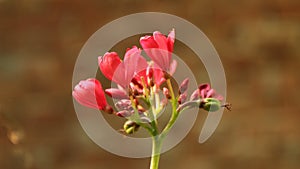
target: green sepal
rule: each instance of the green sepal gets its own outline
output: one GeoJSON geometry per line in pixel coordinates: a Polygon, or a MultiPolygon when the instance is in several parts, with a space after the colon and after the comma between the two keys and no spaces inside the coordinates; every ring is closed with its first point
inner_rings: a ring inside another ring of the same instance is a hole
{"type": "Polygon", "coordinates": [[[221,107],[221,102],[218,100],[214,98],[205,98],[204,100],[203,109],[205,109],[207,111],[214,112],[220,109],[221,107]]]}

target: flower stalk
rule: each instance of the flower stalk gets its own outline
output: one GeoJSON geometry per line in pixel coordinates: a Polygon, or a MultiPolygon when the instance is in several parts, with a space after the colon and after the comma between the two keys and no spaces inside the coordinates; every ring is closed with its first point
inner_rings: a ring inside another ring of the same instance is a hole
{"type": "Polygon", "coordinates": [[[158,169],[160,157],[160,154],[162,145],[162,141],[161,137],[157,136],[153,136],[155,137],[152,137],[152,153],[150,165],[150,169],[158,169]]]}

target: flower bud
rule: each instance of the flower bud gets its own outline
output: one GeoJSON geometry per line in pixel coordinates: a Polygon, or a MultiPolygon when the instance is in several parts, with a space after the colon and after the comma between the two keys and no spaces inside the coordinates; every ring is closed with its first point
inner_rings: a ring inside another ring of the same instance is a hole
{"type": "Polygon", "coordinates": [[[120,117],[128,117],[132,115],[134,113],[132,111],[124,110],[120,111],[115,114],[120,117]]]}
{"type": "Polygon", "coordinates": [[[126,99],[121,99],[123,100],[119,100],[118,103],[117,101],[115,105],[118,110],[133,110],[132,105],[130,100],[126,99]]]}
{"type": "Polygon", "coordinates": [[[80,81],[74,88],[72,94],[75,100],[79,103],[87,107],[102,110],[106,109],[107,103],[104,93],[101,83],[97,80],[93,78],[91,78],[89,79],[80,81]]]}
{"type": "Polygon", "coordinates": [[[182,94],[181,93],[178,99],[178,103],[181,104],[185,102],[187,98],[187,93],[186,92],[182,94]]]}
{"type": "Polygon", "coordinates": [[[181,84],[180,83],[179,90],[180,95],[181,94],[187,91],[187,89],[189,84],[189,80],[187,77],[186,80],[185,78],[181,84]]]}
{"type": "Polygon", "coordinates": [[[200,104],[200,108],[202,108],[207,111],[213,112],[219,110],[221,108],[221,104],[220,101],[214,98],[205,98],[200,104]]]}
{"type": "Polygon", "coordinates": [[[203,90],[207,90],[211,89],[210,85],[207,83],[202,83],[204,84],[200,84],[198,88],[200,91],[203,90]]]}
{"type": "Polygon", "coordinates": [[[167,99],[171,99],[171,96],[169,92],[168,88],[164,87],[163,90],[163,92],[167,99]]]}
{"type": "Polygon", "coordinates": [[[134,122],[129,120],[125,122],[123,128],[125,133],[130,134],[132,134],[138,130],[140,126],[134,122]]]}
{"type": "Polygon", "coordinates": [[[120,89],[114,88],[108,88],[110,89],[106,89],[105,92],[106,94],[115,99],[127,99],[129,98],[125,91],[120,89]]]}
{"type": "Polygon", "coordinates": [[[196,90],[192,93],[190,97],[190,101],[197,100],[200,98],[199,91],[198,89],[196,90]]]}

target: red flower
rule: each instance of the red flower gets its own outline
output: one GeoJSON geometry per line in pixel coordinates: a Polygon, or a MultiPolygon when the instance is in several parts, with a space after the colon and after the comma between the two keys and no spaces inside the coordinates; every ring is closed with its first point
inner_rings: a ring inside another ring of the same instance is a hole
{"type": "Polygon", "coordinates": [[[158,88],[165,80],[163,71],[159,68],[156,68],[149,65],[146,70],[144,70],[140,72],[134,77],[136,81],[140,84],[142,84],[142,77],[143,77],[147,86],[150,86],[151,80],[158,88]]]}
{"type": "Polygon", "coordinates": [[[123,62],[122,62],[117,53],[114,52],[106,53],[103,57],[99,55],[98,60],[100,69],[104,76],[125,88],[127,88],[127,87],[136,74],[143,70],[147,68],[147,61],[141,55],[141,50],[135,46],[126,51],[123,62]]]}
{"type": "Polygon", "coordinates": [[[83,105],[91,108],[103,110],[107,110],[109,108],[107,104],[103,89],[102,88],[101,83],[97,80],[92,78],[90,79],[85,80],[78,82],[80,83],[76,85],[72,93],[72,94],[76,101],[83,105]]]}
{"type": "Polygon", "coordinates": [[[172,55],[175,38],[175,33],[174,29],[169,33],[168,37],[167,37],[159,32],[155,31],[152,36],[145,36],[140,38],[140,43],[147,54],[159,67],[165,71],[169,72],[170,74],[174,73],[176,66],[176,62],[174,59],[172,62],[172,55]]]}
{"type": "Polygon", "coordinates": [[[98,62],[100,69],[105,77],[109,79],[109,80],[113,80],[112,79],[114,75],[115,71],[118,67],[121,62],[121,60],[116,52],[108,52],[103,55],[105,56],[99,56],[98,58],[98,62]]]}

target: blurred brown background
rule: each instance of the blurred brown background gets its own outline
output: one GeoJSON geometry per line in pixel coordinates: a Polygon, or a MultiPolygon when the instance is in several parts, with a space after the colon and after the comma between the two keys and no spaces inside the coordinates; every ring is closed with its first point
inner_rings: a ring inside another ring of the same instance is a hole
{"type": "MultiPolygon", "coordinates": [[[[213,136],[204,144],[198,144],[197,139],[205,117],[204,112],[199,116],[193,129],[181,143],[170,151],[162,155],[160,169],[222,169],[244,169],[298,169],[300,165],[300,120],[299,91],[300,43],[300,0],[184,0],[125,0],[85,1],[75,0],[71,1],[57,0],[0,0],[0,169],[106,169],[129,168],[133,169],[148,168],[149,159],[131,159],[116,156],[103,150],[90,140],[81,127],[74,111],[71,94],[71,82],[73,67],[79,52],[86,40],[99,28],[114,19],[131,13],[150,11],[165,12],[185,18],[200,28],[210,39],[219,53],[226,72],[228,84],[228,99],[233,105],[233,111],[225,113],[219,126],[213,136]]],[[[189,62],[193,70],[200,70],[199,66],[189,62]]]]}

